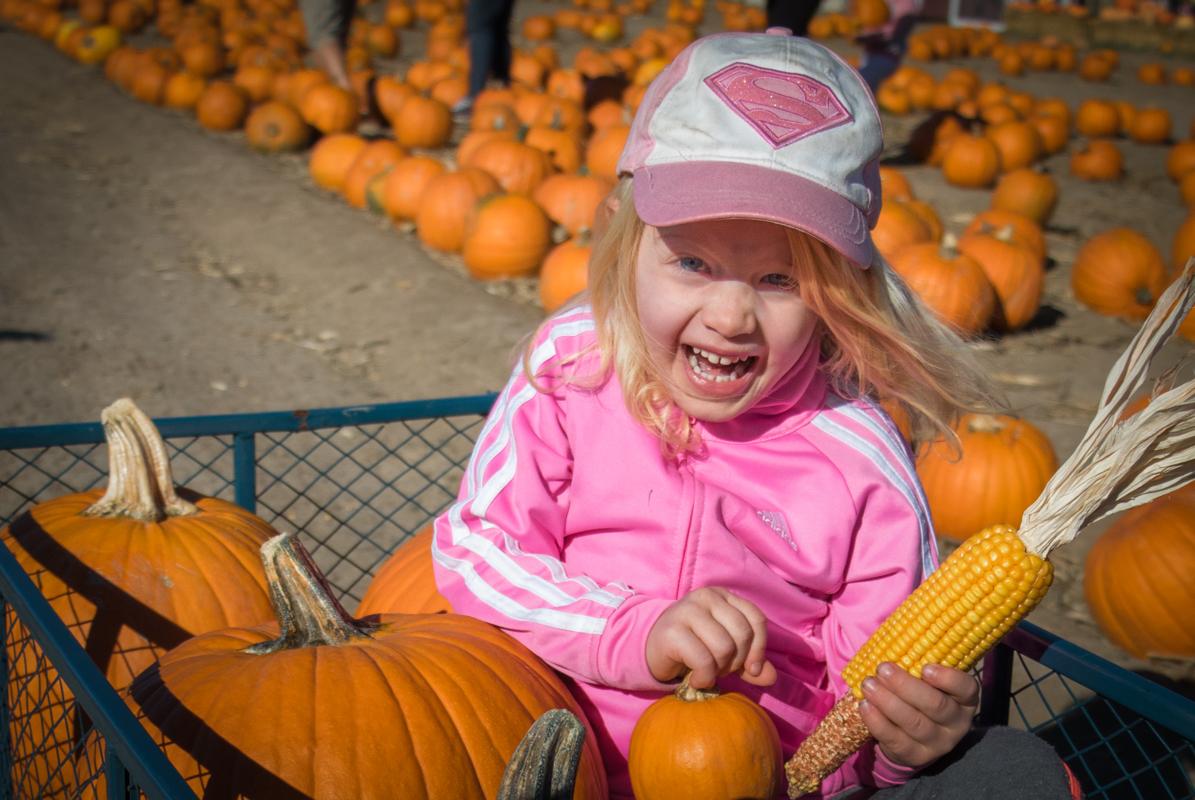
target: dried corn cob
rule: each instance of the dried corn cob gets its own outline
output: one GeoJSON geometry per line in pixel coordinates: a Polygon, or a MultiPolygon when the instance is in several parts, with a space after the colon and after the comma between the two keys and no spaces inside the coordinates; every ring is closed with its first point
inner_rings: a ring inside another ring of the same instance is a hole
{"type": "Polygon", "coordinates": [[[840,699],[786,765],[790,799],[819,790],[822,781],[870,738],[858,710],[862,682],[884,661],[894,662],[919,678],[924,665],[935,663],[967,670],[1044,597],[1054,574],[1047,555],[1058,546],[1070,541],[1091,522],[1170,492],[1195,478],[1195,380],[1171,389],[1169,373],[1156,386],[1149,406],[1125,422],[1118,417],[1141,385],[1153,357],[1185,318],[1195,298],[1195,259],[1189,260],[1181,278],[1167,290],[1109,374],[1098,411],[1081,442],[1022,517],[1020,530],[996,525],[965,541],[875,632],[841,673],[851,692],[840,699]]]}

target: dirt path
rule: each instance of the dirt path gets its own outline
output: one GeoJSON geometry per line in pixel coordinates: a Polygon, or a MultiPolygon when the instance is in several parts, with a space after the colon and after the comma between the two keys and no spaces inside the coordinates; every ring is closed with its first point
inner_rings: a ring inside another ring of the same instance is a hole
{"type": "MultiPolygon", "coordinates": [[[[8,29],[0,29],[0,323],[0,357],[8,367],[0,394],[0,426],[92,420],[112,398],[130,395],[154,416],[260,411],[472,394],[501,387],[517,343],[543,317],[539,307],[499,296],[510,287],[482,287],[399,231],[311,185],[304,156],[268,157],[250,152],[238,135],[207,134],[191,118],[136,103],[91,69],[71,62],[44,43],[8,29]]],[[[1067,175],[1065,153],[1047,160],[1062,188],[1062,201],[1047,237],[1052,261],[1040,323],[1021,333],[976,344],[1017,411],[1044,429],[1061,457],[1070,452],[1091,417],[1106,371],[1132,334],[1128,325],[1098,317],[1077,304],[1069,290],[1069,264],[1084,238],[1117,224],[1138,227],[1166,251],[1183,215],[1174,185],[1164,176],[1164,150],[1123,143],[1129,177],[1117,185],[1084,185],[1067,175]]],[[[1087,614],[1080,589],[1083,558],[1098,530],[1057,554],[1058,585],[1033,620],[1118,663],[1182,676],[1186,665],[1133,661],[1106,642],[1087,614]]],[[[1186,134],[1195,112],[1191,89],[1140,86],[1132,72],[1148,55],[1124,54],[1121,70],[1109,85],[1082,84],[1072,75],[1037,74],[1007,81],[1037,94],[1063,96],[1073,107],[1085,96],[1103,96],[1164,104],[1175,117],[1175,132],[1186,134]]],[[[906,170],[919,196],[930,201],[955,233],[988,202],[988,193],[952,188],[931,167],[915,166],[906,170]]],[[[895,143],[916,120],[886,120],[895,143]]],[[[405,61],[419,56],[418,36],[404,36],[405,61]]],[[[1167,352],[1168,364],[1191,350],[1188,343],[1176,343],[1167,352]]],[[[958,63],[995,77],[988,60],[958,63]]],[[[567,36],[561,47],[566,59],[583,43],[567,36]]],[[[939,75],[953,64],[931,64],[926,68],[939,75]]]]}

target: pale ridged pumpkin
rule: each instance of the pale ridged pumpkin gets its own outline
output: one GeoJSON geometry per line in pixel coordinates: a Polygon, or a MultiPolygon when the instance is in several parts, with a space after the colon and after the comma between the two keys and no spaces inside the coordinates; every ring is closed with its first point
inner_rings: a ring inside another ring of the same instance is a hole
{"type": "MultiPolygon", "coordinates": [[[[582,720],[585,715],[554,671],[506,633],[474,618],[452,614],[372,616],[355,621],[343,610],[297,538],[286,533],[266,543],[261,550],[279,622],[207,633],[185,642],[136,679],[129,691],[151,733],[166,736],[166,755],[202,798],[205,786],[218,786],[226,797],[399,798],[410,800],[496,796],[507,763],[532,722],[550,709],[565,708],[582,720]]],[[[605,775],[595,738],[590,731],[582,751],[575,791],[578,800],[606,797],[605,775]]]]}
{"type": "Polygon", "coordinates": [[[644,711],[633,729],[628,757],[628,767],[633,791],[637,800],[672,800],[681,796],[692,800],[719,800],[723,798],[770,800],[777,796],[782,774],[782,752],[778,731],[765,710],[742,693],[692,689],[686,677],[674,692],[656,701],[644,711]]]}
{"type": "Polygon", "coordinates": [[[918,455],[916,467],[927,497],[937,534],[959,542],[995,524],[1018,525],[1024,511],[1037,497],[1059,465],[1049,438],[1029,422],[1002,415],[967,414],[954,427],[960,439],[961,457],[957,459],[949,443],[942,439],[931,442],[918,455]]]}
{"type": "Polygon", "coordinates": [[[357,617],[380,613],[428,614],[451,611],[451,605],[438,591],[434,578],[431,551],[431,543],[434,532],[433,524],[428,524],[398,547],[382,565],[371,580],[356,610],[357,617]]]}
{"type": "Polygon", "coordinates": [[[1190,577],[1195,566],[1195,491],[1181,490],[1124,513],[1095,543],[1086,557],[1083,584],[1088,607],[1100,628],[1115,644],[1138,658],[1152,657],[1195,658],[1195,618],[1188,611],[1195,606],[1195,586],[1190,577]]]}
{"type": "MultiPolygon", "coordinates": [[[[270,618],[270,607],[258,548],[276,532],[260,518],[231,503],[182,491],[176,494],[164,443],[148,418],[128,400],[119,400],[103,411],[102,420],[110,451],[109,487],[68,495],[34,505],[0,532],[0,537],[113,687],[120,691],[167,650],[197,634],[230,626],[257,624],[270,618]]],[[[8,625],[6,642],[12,749],[22,779],[17,796],[54,796],[54,786],[77,777],[76,772],[102,768],[102,762],[62,767],[81,733],[76,715],[67,713],[72,694],[60,683],[51,696],[63,700],[40,708],[43,691],[58,679],[55,669],[38,658],[22,627],[8,625]]]]}

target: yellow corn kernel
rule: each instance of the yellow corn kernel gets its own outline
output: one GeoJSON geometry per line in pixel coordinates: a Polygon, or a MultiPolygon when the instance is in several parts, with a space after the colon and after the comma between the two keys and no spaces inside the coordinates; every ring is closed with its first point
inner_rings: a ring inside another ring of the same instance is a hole
{"type": "Polygon", "coordinates": [[[968,539],[886,620],[842,671],[843,677],[857,699],[862,697],[861,684],[884,660],[898,663],[918,678],[924,665],[941,662],[966,671],[1044,597],[1052,579],[1052,564],[1026,551],[1014,528],[1002,525],[991,527],[968,539]]]}

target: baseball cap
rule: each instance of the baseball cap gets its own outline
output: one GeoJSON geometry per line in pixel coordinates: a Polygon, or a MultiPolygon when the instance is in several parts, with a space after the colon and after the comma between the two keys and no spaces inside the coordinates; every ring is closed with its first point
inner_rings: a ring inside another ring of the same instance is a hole
{"type": "Polygon", "coordinates": [[[829,49],[780,27],[762,33],[720,33],[703,37],[688,45],[651,83],[638,109],[617,168],[620,175],[633,175],[633,197],[637,213],[648,225],[665,226],[722,217],[742,217],[770,221],[803,231],[826,243],[863,268],[870,266],[875,252],[869,233],[878,218],[881,202],[879,160],[884,140],[875,100],[861,76],[829,49]]]}

